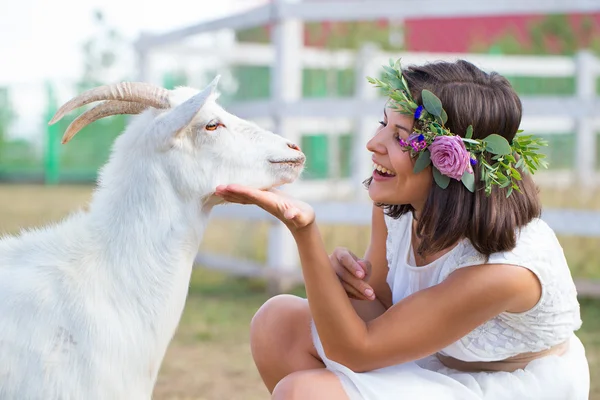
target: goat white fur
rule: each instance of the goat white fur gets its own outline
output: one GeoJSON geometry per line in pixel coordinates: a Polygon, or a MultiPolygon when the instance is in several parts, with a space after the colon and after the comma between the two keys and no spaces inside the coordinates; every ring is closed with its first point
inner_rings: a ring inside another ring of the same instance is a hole
{"type": "MultiPolygon", "coordinates": [[[[164,109],[143,106],[115,142],[108,163],[103,167],[88,211],[76,213],[56,225],[24,232],[19,237],[5,237],[0,242],[0,400],[89,400],[150,399],[162,360],[182,314],[193,264],[211,208],[220,202],[213,194],[217,184],[239,183],[256,187],[267,188],[294,181],[301,172],[305,158],[296,146],[285,139],[227,112],[217,104],[214,82],[201,92],[186,87],[164,92],[167,102],[164,109]]],[[[120,92],[107,99],[137,103],[120,92]]]]}

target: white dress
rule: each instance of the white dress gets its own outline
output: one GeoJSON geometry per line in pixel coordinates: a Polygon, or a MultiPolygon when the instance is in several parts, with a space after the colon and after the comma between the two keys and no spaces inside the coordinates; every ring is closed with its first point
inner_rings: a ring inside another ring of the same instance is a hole
{"type": "MultiPolygon", "coordinates": [[[[570,344],[564,355],[551,355],[533,360],[525,368],[512,372],[486,372],[466,373],[445,367],[435,355],[419,360],[361,373],[356,373],[325,356],[314,323],[312,329],[314,344],[326,367],[338,376],[351,400],[387,400],[410,399],[469,400],[474,399],[509,400],[587,400],[589,391],[589,369],[583,345],[574,333],[581,325],[576,290],[560,245],[551,229],[541,219],[535,219],[519,232],[515,249],[509,252],[492,254],[488,263],[514,264],[527,268],[537,275],[542,287],[542,295],[537,305],[525,313],[503,313],[481,325],[456,342],[443,349],[440,353],[464,361],[498,361],[521,353],[541,351],[566,341],[570,344]]],[[[440,283],[452,272],[459,268],[485,263],[484,257],[465,239],[443,257],[425,266],[415,266],[411,243],[412,214],[408,213],[398,219],[385,217],[388,230],[386,247],[389,269],[387,280],[392,292],[394,304],[413,293],[440,283]]]]}

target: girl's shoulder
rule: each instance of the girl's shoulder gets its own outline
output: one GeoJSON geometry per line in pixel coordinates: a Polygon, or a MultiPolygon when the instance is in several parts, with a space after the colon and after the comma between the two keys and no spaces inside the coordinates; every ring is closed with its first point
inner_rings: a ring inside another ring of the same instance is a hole
{"type": "Polygon", "coordinates": [[[456,254],[447,266],[441,276],[442,280],[457,269],[476,265],[489,264],[503,264],[520,266],[531,270],[539,277],[544,278],[550,273],[560,270],[568,271],[567,263],[561,246],[553,230],[546,222],[539,218],[535,218],[526,225],[516,230],[516,245],[512,250],[494,253],[487,257],[476,250],[468,239],[463,239],[456,254]]]}

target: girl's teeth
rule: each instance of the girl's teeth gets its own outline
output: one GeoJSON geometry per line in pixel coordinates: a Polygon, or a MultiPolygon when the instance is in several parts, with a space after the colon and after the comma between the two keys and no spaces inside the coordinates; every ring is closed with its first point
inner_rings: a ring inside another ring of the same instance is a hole
{"type": "Polygon", "coordinates": [[[386,168],[376,164],[373,164],[373,168],[378,171],[382,173],[383,174],[387,174],[392,176],[396,175],[390,170],[386,169],[386,168]]]}

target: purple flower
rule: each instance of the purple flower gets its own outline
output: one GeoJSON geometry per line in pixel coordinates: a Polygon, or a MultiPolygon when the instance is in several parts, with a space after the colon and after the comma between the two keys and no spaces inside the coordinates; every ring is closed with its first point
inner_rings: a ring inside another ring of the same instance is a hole
{"type": "Polygon", "coordinates": [[[423,110],[423,106],[421,105],[417,107],[414,114],[414,119],[419,119],[421,116],[423,110]]]}
{"type": "Polygon", "coordinates": [[[408,138],[407,137],[408,142],[410,142],[417,141],[420,135],[420,134],[416,132],[412,132],[414,133],[410,134],[408,138]]]}
{"type": "Polygon", "coordinates": [[[425,138],[423,134],[420,134],[418,137],[418,141],[420,142],[424,140],[425,138]]]}
{"type": "Polygon", "coordinates": [[[470,164],[470,156],[460,136],[437,136],[429,147],[432,163],[442,174],[460,181],[465,171],[473,172],[470,164]]]}

